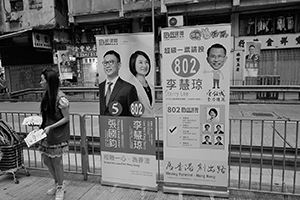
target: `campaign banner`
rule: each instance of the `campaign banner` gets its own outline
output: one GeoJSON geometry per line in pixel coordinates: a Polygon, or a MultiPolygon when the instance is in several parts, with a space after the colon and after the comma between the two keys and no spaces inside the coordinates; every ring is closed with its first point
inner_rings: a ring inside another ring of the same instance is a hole
{"type": "Polygon", "coordinates": [[[231,37],[231,26],[226,24],[221,25],[210,25],[170,28],[162,29],[162,72],[163,100],[164,153],[164,181],[163,192],[183,193],[225,197],[228,197],[228,155],[229,133],[229,97],[230,75],[232,60],[230,52],[232,48],[231,37]]]}
{"type": "Polygon", "coordinates": [[[96,35],[99,81],[99,102],[101,122],[101,135],[106,136],[108,124],[112,121],[116,121],[119,128],[118,131],[122,138],[123,142],[121,142],[122,148],[109,148],[101,144],[101,156],[108,155],[117,158],[125,158],[126,161],[116,159],[113,163],[102,158],[102,184],[115,185],[153,190],[157,190],[156,183],[156,149],[151,147],[155,140],[155,122],[154,118],[155,104],[154,77],[155,68],[154,55],[154,37],[153,33],[138,33],[134,34],[96,35]],[[147,146],[147,150],[136,149],[135,145],[140,143],[147,146]],[[135,130],[133,123],[141,123],[141,129],[135,130]],[[147,143],[146,132],[151,138],[151,145],[147,143]],[[139,138],[137,143],[131,141],[132,138],[139,138]],[[148,130],[149,126],[145,126],[151,121],[151,131],[148,130]],[[138,163],[135,162],[138,158],[138,163]]]}
{"type": "Polygon", "coordinates": [[[100,85],[99,89],[100,96],[100,114],[105,115],[109,112],[106,110],[109,106],[104,105],[107,91],[107,86],[103,86],[109,81],[108,78],[114,75],[112,74],[117,74],[118,79],[114,85],[112,93],[113,98],[110,98],[107,104],[111,104],[113,101],[117,101],[122,108],[121,116],[133,116],[126,109],[131,106],[120,100],[128,98],[125,96],[135,96],[136,94],[128,94],[125,89],[121,89],[117,83],[122,79],[122,85],[129,83],[135,87],[138,99],[135,99],[143,104],[143,113],[138,114],[141,117],[154,117],[155,107],[154,77],[155,71],[154,46],[154,37],[153,33],[134,33],[130,34],[123,34],[101,35],[96,36],[98,67],[100,85]],[[104,112],[101,112],[102,108],[104,112]]]}
{"type": "Polygon", "coordinates": [[[157,190],[156,183],[156,166],[155,135],[155,119],[153,118],[115,117],[111,116],[100,116],[101,153],[102,157],[101,161],[102,167],[102,178],[101,183],[107,185],[131,187],[135,188],[151,190],[157,190]]]}
{"type": "Polygon", "coordinates": [[[70,61],[69,54],[67,50],[63,50],[61,51],[57,51],[57,61],[60,77],[61,80],[72,79],[73,77],[73,72],[72,65],[70,61]]]}
{"type": "Polygon", "coordinates": [[[244,74],[244,79],[246,79],[246,77],[257,77],[258,73],[260,60],[261,42],[259,41],[246,41],[244,52],[245,52],[245,56],[244,63],[245,61],[244,74]]]}

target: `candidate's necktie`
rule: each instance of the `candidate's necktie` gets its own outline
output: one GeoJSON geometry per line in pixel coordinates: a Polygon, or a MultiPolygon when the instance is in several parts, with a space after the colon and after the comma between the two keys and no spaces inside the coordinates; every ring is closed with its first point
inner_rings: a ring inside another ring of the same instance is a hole
{"type": "Polygon", "coordinates": [[[108,84],[108,87],[106,95],[106,105],[107,107],[110,98],[111,92],[111,85],[114,83],[111,82],[106,83],[108,84]]]}

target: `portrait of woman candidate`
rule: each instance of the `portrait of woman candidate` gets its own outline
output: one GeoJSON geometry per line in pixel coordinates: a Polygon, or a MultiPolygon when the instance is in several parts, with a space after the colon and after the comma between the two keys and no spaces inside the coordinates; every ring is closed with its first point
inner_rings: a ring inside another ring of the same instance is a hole
{"type": "Polygon", "coordinates": [[[155,96],[154,86],[148,82],[146,78],[149,74],[151,69],[151,61],[149,57],[145,52],[137,50],[130,56],[129,63],[129,69],[133,76],[134,76],[133,80],[133,84],[136,87],[139,101],[143,104],[145,109],[144,114],[140,117],[154,117],[154,110],[155,96]]]}
{"type": "Polygon", "coordinates": [[[207,121],[210,122],[219,122],[219,113],[218,108],[213,108],[215,107],[209,109],[207,115],[208,113],[207,121]]]}

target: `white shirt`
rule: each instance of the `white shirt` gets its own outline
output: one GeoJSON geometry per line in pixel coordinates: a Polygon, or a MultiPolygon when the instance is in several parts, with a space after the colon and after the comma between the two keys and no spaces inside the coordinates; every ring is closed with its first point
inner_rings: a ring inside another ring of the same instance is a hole
{"type": "Polygon", "coordinates": [[[105,96],[107,94],[108,86],[109,84],[107,83],[111,82],[112,83],[111,88],[111,92],[112,92],[117,80],[119,77],[119,76],[113,79],[114,80],[108,81],[106,78],[106,80],[105,84],[106,82],[105,87],[105,96]]]}

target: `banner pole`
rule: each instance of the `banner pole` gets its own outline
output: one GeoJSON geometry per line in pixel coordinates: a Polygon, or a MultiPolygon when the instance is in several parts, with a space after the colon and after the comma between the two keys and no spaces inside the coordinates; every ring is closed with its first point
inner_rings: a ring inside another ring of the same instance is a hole
{"type": "Polygon", "coordinates": [[[152,9],[152,31],[154,35],[155,33],[155,19],[154,6],[154,0],[152,0],[152,5],[151,3],[152,7],[151,11],[152,9]]]}
{"type": "Polygon", "coordinates": [[[154,66],[155,71],[154,74],[155,72],[154,77],[154,85],[158,84],[156,82],[157,78],[155,74],[156,74],[156,64],[155,49],[155,19],[154,4],[154,0],[151,0],[151,9],[152,25],[152,31],[154,39],[153,42],[153,60],[154,58],[153,62],[155,67],[154,66]]]}

